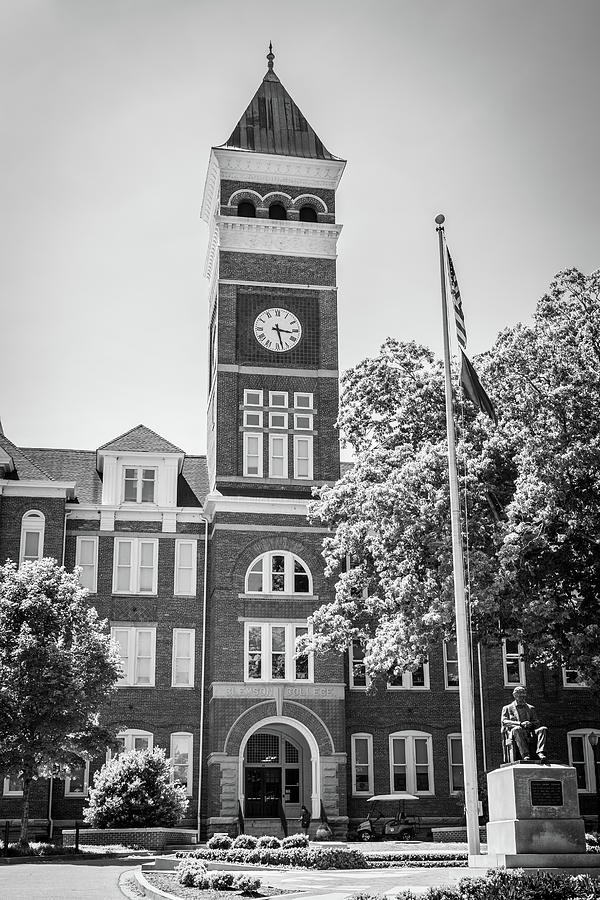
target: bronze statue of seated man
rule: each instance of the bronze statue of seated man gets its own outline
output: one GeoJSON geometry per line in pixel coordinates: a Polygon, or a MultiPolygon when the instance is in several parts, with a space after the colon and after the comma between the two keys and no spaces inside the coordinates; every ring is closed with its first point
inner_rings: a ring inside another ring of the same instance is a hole
{"type": "MultiPolygon", "coordinates": [[[[527,762],[533,759],[546,760],[545,748],[546,744],[547,727],[540,725],[535,708],[526,702],[526,691],[524,687],[518,685],[513,691],[514,701],[503,707],[501,717],[501,729],[507,748],[516,747],[522,760],[527,762]]],[[[508,757],[505,761],[511,761],[508,757]]]]}

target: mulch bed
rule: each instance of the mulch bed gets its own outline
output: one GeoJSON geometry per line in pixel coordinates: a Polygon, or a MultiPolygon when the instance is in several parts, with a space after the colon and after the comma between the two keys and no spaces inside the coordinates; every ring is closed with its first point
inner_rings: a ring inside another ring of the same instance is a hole
{"type": "Polygon", "coordinates": [[[250,896],[259,899],[287,893],[298,893],[294,891],[287,891],[263,884],[257,893],[252,895],[243,895],[235,891],[201,890],[197,888],[180,885],[175,874],[166,872],[144,872],[143,875],[152,886],[186,900],[236,900],[250,896]]]}

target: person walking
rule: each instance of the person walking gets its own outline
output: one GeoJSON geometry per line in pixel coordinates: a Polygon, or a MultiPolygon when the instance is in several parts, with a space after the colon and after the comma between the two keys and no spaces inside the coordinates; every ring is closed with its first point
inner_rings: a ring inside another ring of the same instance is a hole
{"type": "Polygon", "coordinates": [[[300,822],[304,834],[308,836],[311,819],[311,815],[306,806],[302,805],[301,810],[300,822]]]}

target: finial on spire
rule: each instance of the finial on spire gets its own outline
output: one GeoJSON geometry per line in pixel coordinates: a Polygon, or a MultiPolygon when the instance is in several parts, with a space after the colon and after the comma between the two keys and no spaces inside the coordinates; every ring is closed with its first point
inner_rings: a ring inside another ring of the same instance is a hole
{"type": "Polygon", "coordinates": [[[268,68],[269,70],[273,70],[273,61],[275,57],[272,50],[272,43],[270,40],[269,47],[269,52],[267,55],[268,64],[268,68]]]}

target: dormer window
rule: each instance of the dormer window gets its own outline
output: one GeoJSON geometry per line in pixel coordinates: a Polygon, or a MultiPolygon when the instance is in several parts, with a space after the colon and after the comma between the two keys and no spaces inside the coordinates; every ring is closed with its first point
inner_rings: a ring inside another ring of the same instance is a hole
{"type": "Polygon", "coordinates": [[[124,468],[124,489],[123,498],[125,502],[142,503],[153,503],[155,498],[156,473],[156,469],[140,468],[124,468]]]}

